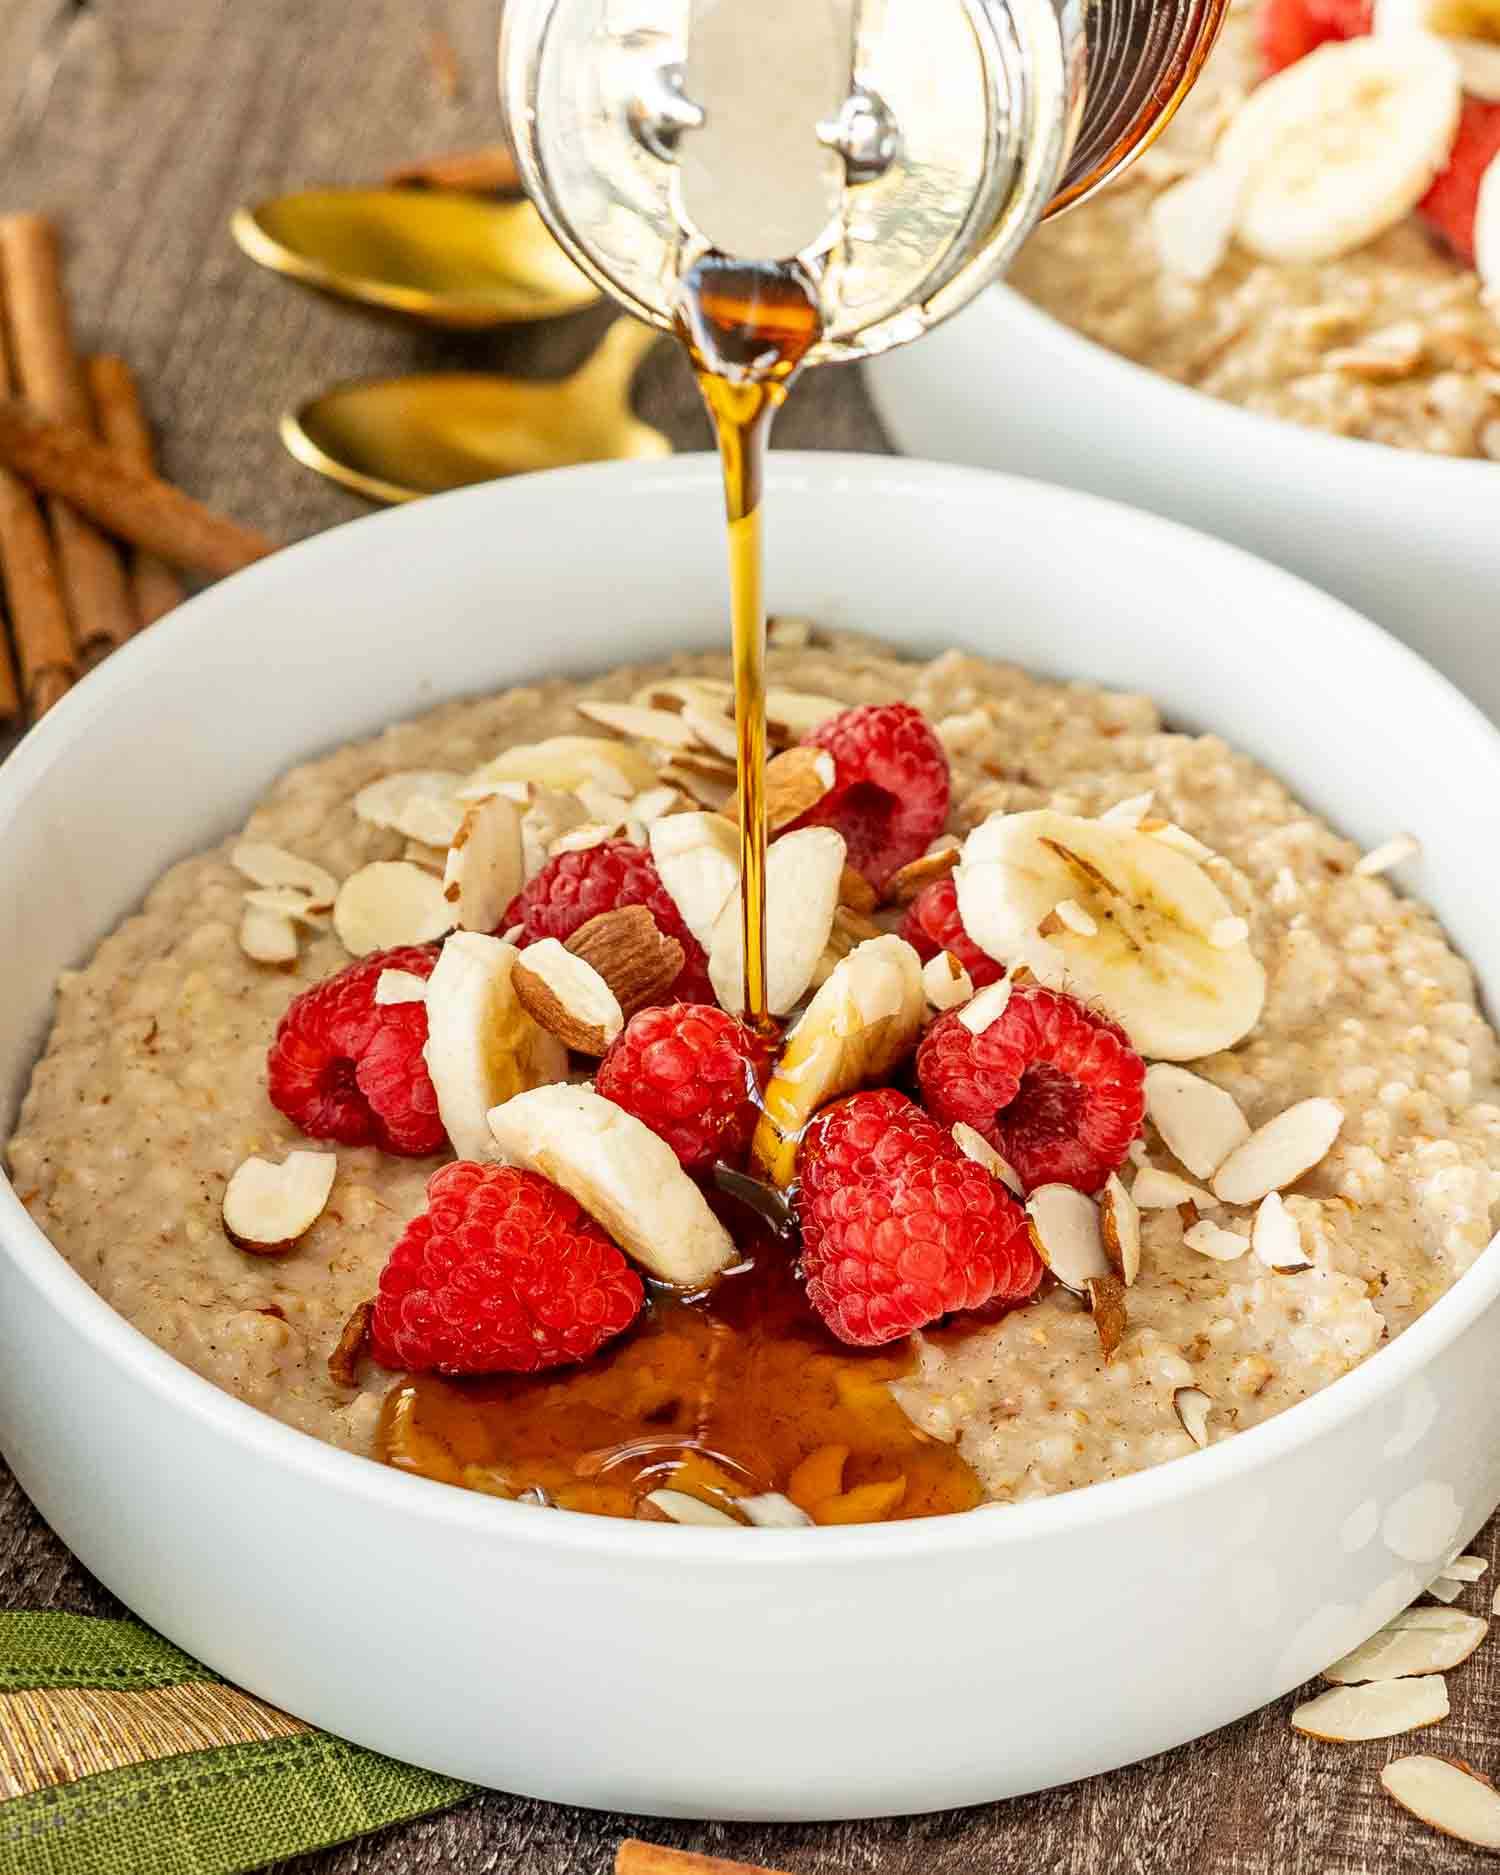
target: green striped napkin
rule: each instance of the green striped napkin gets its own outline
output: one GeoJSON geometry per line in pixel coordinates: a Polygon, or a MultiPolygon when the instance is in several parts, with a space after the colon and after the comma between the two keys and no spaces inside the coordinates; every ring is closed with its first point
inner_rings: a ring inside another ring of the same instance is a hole
{"type": "Polygon", "coordinates": [[[447,1807],[471,1793],[471,1785],[415,1769],[322,1733],[235,1688],[137,1622],[33,1613],[0,1615],[0,1875],[232,1875],[447,1807]]]}

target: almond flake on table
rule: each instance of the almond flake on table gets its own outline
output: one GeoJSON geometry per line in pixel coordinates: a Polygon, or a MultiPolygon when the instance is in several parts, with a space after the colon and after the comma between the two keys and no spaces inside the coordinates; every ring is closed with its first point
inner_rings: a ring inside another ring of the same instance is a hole
{"type": "Polygon", "coordinates": [[[1486,1558],[1472,1553],[1466,1553],[1456,1558],[1439,1572],[1442,1576],[1449,1577],[1468,1583],[1477,1582],[1488,1571],[1489,1563],[1486,1558]]]}
{"type": "Polygon", "coordinates": [[[1440,1833],[1485,1849],[1500,1849],[1500,1795],[1489,1780],[1458,1761],[1434,1756],[1418,1755],[1392,1761],[1381,1773],[1381,1784],[1389,1796],[1402,1808],[1440,1833]]]}
{"type": "Polygon", "coordinates": [[[1428,1675],[1392,1681],[1335,1687],[1297,1706],[1290,1717],[1291,1728],[1308,1736],[1335,1742],[1356,1742],[1396,1736],[1447,1719],[1450,1710],[1446,1684],[1441,1675],[1428,1675]]]}
{"type": "Polygon", "coordinates": [[[1410,833],[1401,833],[1367,853],[1353,867],[1354,875],[1364,877],[1377,876],[1421,854],[1420,842],[1410,833]]]}
{"type": "Polygon", "coordinates": [[[1323,1670],[1321,1678],[1338,1685],[1391,1680],[1452,1670],[1468,1658],[1486,1637],[1489,1621],[1454,1609],[1419,1606],[1404,1610],[1365,1641],[1323,1670]]]}
{"type": "Polygon", "coordinates": [[[1424,1592],[1442,1603],[1449,1604],[1456,1602],[1461,1596],[1466,1585],[1461,1581],[1440,1574],[1427,1583],[1424,1592]]]}

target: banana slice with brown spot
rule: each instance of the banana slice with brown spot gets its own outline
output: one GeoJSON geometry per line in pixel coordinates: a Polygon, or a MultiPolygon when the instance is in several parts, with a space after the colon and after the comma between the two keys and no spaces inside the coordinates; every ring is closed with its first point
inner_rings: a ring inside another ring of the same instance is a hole
{"type": "Polygon", "coordinates": [[[1197,1059],[1233,1045],[1256,1024],[1265,1000],[1265,975],[1245,936],[1224,944],[1235,909],[1196,860],[1148,831],[1045,810],[994,815],[969,835],[956,876],[959,911],[968,934],[989,954],[1009,967],[1026,966],[1041,984],[1094,1000],[1125,1029],[1134,1047],[1149,1058],[1172,1061],[1197,1059]],[[1058,919],[1057,906],[1070,900],[1074,916],[1058,919]]]}

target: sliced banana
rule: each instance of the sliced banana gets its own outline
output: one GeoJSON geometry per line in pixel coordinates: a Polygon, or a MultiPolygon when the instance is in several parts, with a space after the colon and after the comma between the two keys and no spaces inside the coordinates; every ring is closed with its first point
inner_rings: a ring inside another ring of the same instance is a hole
{"type": "Polygon", "coordinates": [[[1240,242],[1265,260],[1314,263],[1348,253],[1401,220],[1414,208],[1450,155],[1463,95],[1457,62],[1439,40],[1415,34],[1327,43],[1259,85],[1236,114],[1216,148],[1214,165],[1246,177],[1235,226],[1240,242]]]}
{"type": "Polygon", "coordinates": [[[530,782],[569,793],[585,783],[600,786],[627,799],[658,782],[656,768],[641,751],[628,743],[611,738],[561,734],[538,743],[513,747],[474,772],[468,779],[470,785],[491,781],[530,782]]]}
{"type": "Polygon", "coordinates": [[[533,1020],[515,994],[510,975],[520,953],[514,945],[476,932],[457,932],[449,937],[426,985],[428,1036],[423,1055],[437,1095],[439,1112],[455,1152],[463,1159],[484,1160],[496,1156],[487,1118],[490,1109],[523,1091],[565,1078],[569,1059],[562,1043],[533,1020]]]}
{"type": "Polygon", "coordinates": [[[956,875],[959,911],[967,932],[988,954],[1012,968],[1025,964],[1041,984],[1095,1000],[1123,1026],[1138,1052],[1157,1060],[1192,1060],[1231,1046],[1255,1026],[1265,999],[1265,975],[1244,938],[1224,949],[1212,941],[1234,909],[1198,862],[1148,832],[1046,810],[992,816],[968,836],[956,875]],[[1098,928],[1092,935],[1054,917],[1058,903],[1071,898],[1098,928]]]}
{"type": "MultiPolygon", "coordinates": [[[[812,827],[784,834],[769,846],[765,871],[767,1003],[771,1015],[787,1014],[806,994],[832,932],[846,856],[844,837],[829,827],[812,827]]],[[[708,971],[718,1001],[733,1014],[744,1006],[744,958],[740,891],[736,888],[714,922],[709,952],[708,971]]]]}
{"type": "Polygon", "coordinates": [[[925,1008],[921,961],[913,947],[897,936],[885,935],[860,944],[836,965],[788,1036],[763,1096],[763,1111],[752,1142],[752,1165],[757,1172],[785,1188],[795,1176],[798,1145],[809,1120],[826,1103],[888,1074],[917,1043],[925,1008]]]}
{"type": "Polygon", "coordinates": [[[571,1194],[627,1253],[663,1281],[683,1288],[699,1288],[736,1259],[736,1248],[670,1147],[640,1120],[586,1086],[555,1085],[519,1094],[494,1108],[488,1116],[488,1128],[504,1161],[534,1170],[571,1194]]]}
{"type": "Polygon", "coordinates": [[[1373,32],[1380,37],[1414,33],[1437,36],[1457,62],[1464,92],[1487,101],[1500,100],[1500,0],[1376,0],[1373,13],[1373,32]]]}
{"type": "Polygon", "coordinates": [[[1477,200],[1474,230],[1475,262],[1485,300],[1492,307],[1500,303],[1500,157],[1491,160],[1482,176],[1477,200]]]}

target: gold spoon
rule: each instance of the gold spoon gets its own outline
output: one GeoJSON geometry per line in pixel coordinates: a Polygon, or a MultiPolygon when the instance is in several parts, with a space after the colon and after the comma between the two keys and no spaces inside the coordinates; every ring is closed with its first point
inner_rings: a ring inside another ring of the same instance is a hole
{"type": "Polygon", "coordinates": [[[273,271],[336,296],[443,327],[474,330],[559,316],[594,303],[599,292],[561,252],[529,201],[493,201],[461,192],[389,188],[316,190],[277,197],[234,212],[231,233],[247,256],[273,271]]]}
{"type": "Polygon", "coordinates": [[[580,369],[564,379],[538,381],[469,373],[418,374],[339,385],[282,416],[281,438],[292,455],[310,468],[375,501],[398,502],[501,476],[597,460],[659,458],[672,453],[667,437],[632,414],[629,391],[640,364],[662,333],[631,318],[618,318],[580,369]]]}

